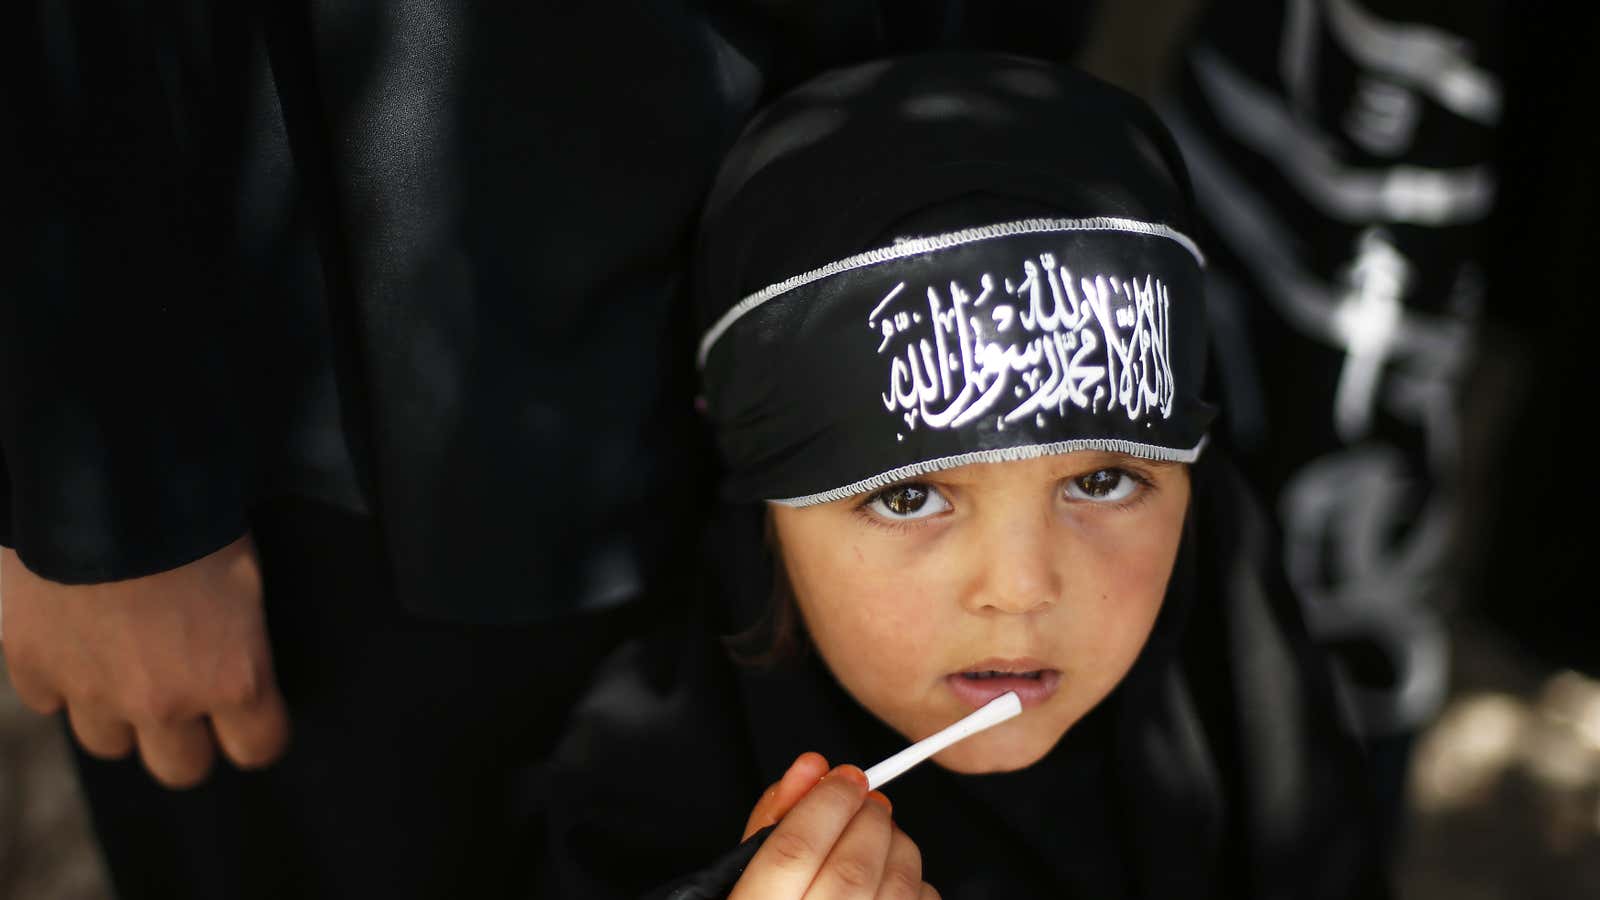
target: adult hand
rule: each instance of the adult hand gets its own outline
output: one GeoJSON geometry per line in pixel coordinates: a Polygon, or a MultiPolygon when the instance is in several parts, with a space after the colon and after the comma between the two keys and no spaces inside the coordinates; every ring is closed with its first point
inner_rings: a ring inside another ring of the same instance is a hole
{"type": "Polygon", "coordinates": [[[764,793],[748,820],[744,837],[777,822],[737,883],[729,900],[819,900],[823,898],[860,898],[864,900],[937,900],[938,893],[921,879],[921,854],[909,837],[892,823],[890,802],[880,792],[868,792],[865,774],[855,766],[842,766],[829,771],[825,758],[810,752],[798,758],[781,780],[764,793]]]}
{"type": "Polygon", "coordinates": [[[13,551],[0,548],[0,632],[13,685],[23,703],[44,715],[66,709],[74,735],[88,754],[107,759],[124,758],[137,746],[146,767],[161,783],[174,788],[194,786],[206,778],[214,762],[216,744],[238,767],[257,768],[277,760],[288,742],[288,715],[273,673],[262,608],[262,578],[249,534],[223,548],[183,567],[141,578],[91,585],[65,585],[43,579],[27,569],[13,551]]]}

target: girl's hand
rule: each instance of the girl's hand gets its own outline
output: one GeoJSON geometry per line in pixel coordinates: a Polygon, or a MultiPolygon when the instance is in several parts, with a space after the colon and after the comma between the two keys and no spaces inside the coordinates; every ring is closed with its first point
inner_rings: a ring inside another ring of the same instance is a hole
{"type": "Polygon", "coordinates": [[[921,880],[921,854],[909,837],[892,823],[889,800],[878,792],[868,792],[866,776],[855,766],[841,766],[829,772],[825,758],[809,752],[798,758],[781,780],[764,793],[747,822],[745,838],[772,823],[779,823],[753,858],[730,896],[730,900],[818,900],[822,898],[860,898],[864,900],[937,900],[939,894],[921,880]]]}

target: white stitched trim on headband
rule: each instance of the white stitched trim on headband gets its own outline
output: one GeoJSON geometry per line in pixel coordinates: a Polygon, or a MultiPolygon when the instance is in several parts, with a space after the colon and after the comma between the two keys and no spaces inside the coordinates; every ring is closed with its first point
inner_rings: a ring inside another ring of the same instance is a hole
{"type": "Polygon", "coordinates": [[[1087,450],[1120,453],[1146,459],[1190,463],[1198,459],[1209,438],[1203,435],[1195,447],[1185,450],[1114,439],[1078,439],[1042,444],[1014,446],[952,455],[907,465],[837,488],[815,494],[769,501],[792,507],[805,507],[834,501],[883,488],[905,479],[974,463],[1007,462],[1087,450]]]}
{"type": "Polygon", "coordinates": [[[1118,217],[1094,217],[1078,219],[1053,219],[1035,218],[973,228],[945,234],[902,241],[893,245],[842,259],[768,286],[742,299],[721,316],[705,333],[699,344],[697,363],[703,368],[712,346],[740,317],[769,300],[807,284],[839,273],[924,253],[997,238],[1027,234],[1084,231],[1124,231],[1169,238],[1184,247],[1203,268],[1206,260],[1195,242],[1185,234],[1165,225],[1118,217]]]}

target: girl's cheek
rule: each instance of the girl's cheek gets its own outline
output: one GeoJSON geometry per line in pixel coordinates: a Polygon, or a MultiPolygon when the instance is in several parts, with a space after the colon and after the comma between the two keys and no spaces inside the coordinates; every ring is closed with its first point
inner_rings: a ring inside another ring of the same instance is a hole
{"type": "Polygon", "coordinates": [[[901,591],[845,593],[841,591],[834,594],[835,602],[824,605],[816,611],[826,619],[823,628],[841,639],[868,643],[883,653],[923,652],[928,648],[928,640],[924,632],[931,618],[918,601],[926,598],[925,592],[908,587],[901,591]]]}

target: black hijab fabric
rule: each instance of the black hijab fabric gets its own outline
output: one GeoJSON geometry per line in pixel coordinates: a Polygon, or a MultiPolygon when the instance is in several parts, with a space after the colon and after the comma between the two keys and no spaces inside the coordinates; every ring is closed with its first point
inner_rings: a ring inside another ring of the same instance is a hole
{"type": "MultiPolygon", "coordinates": [[[[1175,568],[1155,629],[1127,677],[1040,762],[1016,773],[964,777],[926,763],[889,786],[896,822],[922,850],[925,878],[947,898],[1341,898],[1386,896],[1379,853],[1367,839],[1363,761],[1337,710],[1328,679],[1274,563],[1271,531],[1225,458],[1210,453],[1190,466],[1192,499],[1175,568]]],[[[815,111],[785,101],[757,121],[737,147],[709,208],[704,239],[701,324],[707,327],[738,299],[778,279],[879,245],[884,234],[903,227],[931,231],[1033,216],[1123,216],[1181,226],[1189,208],[1181,167],[1160,126],[1136,100],[1076,73],[1013,57],[951,55],[892,61],[823,78],[795,96],[834,96],[839,114],[808,129],[793,125],[815,111]],[[953,97],[941,141],[905,138],[907,95],[953,97]],[[1140,135],[1153,152],[1121,156],[1072,144],[1073,128],[1080,134],[1140,135]],[[1031,126],[1062,101],[1084,112],[1067,127],[1031,126]],[[842,115],[868,123],[845,143],[820,139],[842,115]],[[782,148],[761,139],[775,128],[791,136],[782,148]],[[730,186],[728,171],[759,173],[730,186]],[[800,160],[824,147],[832,159],[800,160]]],[[[760,503],[728,502],[707,534],[699,588],[706,601],[693,618],[620,653],[575,714],[572,728],[540,786],[549,811],[545,888],[559,897],[723,897],[749,852],[732,846],[758,795],[803,751],[819,751],[833,763],[871,765],[907,744],[842,691],[816,654],[802,651],[770,666],[734,665],[720,634],[761,632],[771,615],[773,572],[760,503]]],[[[737,378],[762,361],[746,357],[738,370],[707,368],[708,379],[737,378]]],[[[766,466],[760,455],[733,455],[729,481],[738,485],[743,462],[766,466]]],[[[709,383],[713,420],[720,385],[709,383]]]]}
{"type": "MultiPolygon", "coordinates": [[[[1040,762],[1020,772],[964,777],[925,763],[888,786],[896,822],[922,851],[925,878],[948,900],[1052,898],[1329,899],[1389,897],[1382,851],[1371,841],[1364,761],[1334,699],[1321,657],[1306,636],[1295,601],[1277,573],[1270,525],[1224,457],[1213,453],[1192,466],[1193,498],[1175,571],[1153,634],[1127,678],[1040,762]]],[[[581,705],[537,790],[549,816],[540,870],[544,897],[691,899],[726,896],[751,853],[734,842],[760,794],[804,751],[819,751],[833,764],[871,765],[908,744],[844,693],[814,653],[802,652],[770,668],[735,664],[720,636],[758,626],[769,612],[773,569],[762,540],[760,505],[725,505],[706,539],[707,602],[696,616],[618,653],[581,705]]]]}

